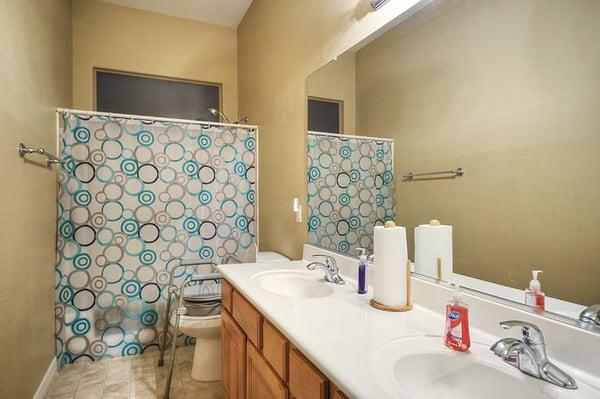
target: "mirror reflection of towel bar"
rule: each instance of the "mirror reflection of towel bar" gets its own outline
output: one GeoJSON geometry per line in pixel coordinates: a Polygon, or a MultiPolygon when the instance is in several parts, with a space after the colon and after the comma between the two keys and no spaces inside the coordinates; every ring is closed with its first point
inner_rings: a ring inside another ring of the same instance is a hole
{"type": "Polygon", "coordinates": [[[412,171],[402,175],[405,180],[412,180],[416,177],[425,176],[431,176],[447,174],[452,175],[448,177],[459,177],[464,175],[465,169],[460,167],[456,169],[442,171],[426,172],[417,173],[412,171]]]}
{"type": "Polygon", "coordinates": [[[36,149],[31,147],[27,147],[24,143],[20,143],[18,147],[19,158],[25,158],[26,155],[31,154],[37,154],[45,156],[47,159],[47,166],[49,167],[53,164],[60,164],[64,163],[64,161],[49,153],[45,149],[40,147],[36,149]]]}

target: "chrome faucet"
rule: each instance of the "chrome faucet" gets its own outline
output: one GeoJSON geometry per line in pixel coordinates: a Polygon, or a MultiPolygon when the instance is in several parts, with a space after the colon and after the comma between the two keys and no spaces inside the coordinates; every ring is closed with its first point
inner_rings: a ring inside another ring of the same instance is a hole
{"type": "Polygon", "coordinates": [[[573,378],[550,361],[547,357],[544,338],[540,329],[536,325],[523,321],[514,320],[510,321],[504,321],[499,323],[502,328],[507,330],[513,327],[521,327],[522,335],[522,339],[506,338],[500,340],[493,344],[490,348],[493,352],[507,363],[525,373],[536,378],[543,380],[567,389],[577,389],[577,384],[573,378]]]}
{"type": "Polygon", "coordinates": [[[581,312],[579,316],[579,320],[583,322],[589,323],[592,325],[600,327],[600,304],[595,304],[590,306],[581,312]]]}
{"type": "Polygon", "coordinates": [[[326,261],[323,262],[319,261],[313,261],[306,265],[307,269],[310,270],[322,269],[325,273],[324,280],[328,282],[334,283],[342,286],[345,282],[339,274],[339,269],[336,262],[335,258],[331,256],[322,254],[316,254],[312,256],[315,258],[322,258],[326,261]]]}

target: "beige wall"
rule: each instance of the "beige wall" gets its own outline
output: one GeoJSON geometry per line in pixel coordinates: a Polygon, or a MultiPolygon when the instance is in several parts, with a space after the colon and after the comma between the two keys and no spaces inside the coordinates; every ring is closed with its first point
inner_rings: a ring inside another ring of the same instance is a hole
{"type": "Polygon", "coordinates": [[[73,103],[75,108],[89,110],[93,109],[94,104],[93,83],[93,68],[98,67],[138,73],[209,82],[222,83],[223,111],[232,120],[237,117],[237,34],[235,29],[108,4],[95,0],[78,0],[73,3],[73,103]]]}
{"type": "Polygon", "coordinates": [[[54,284],[56,197],[56,174],[53,170],[19,159],[16,150],[20,141],[32,146],[41,146],[53,151],[56,146],[56,130],[55,107],[71,105],[71,1],[21,0],[0,0],[0,129],[2,136],[0,147],[1,173],[0,197],[3,203],[0,209],[0,325],[0,398],[31,398],[42,378],[54,355],[54,284]]]}
{"type": "Polygon", "coordinates": [[[333,99],[343,102],[343,134],[357,134],[355,125],[356,115],[356,83],[355,64],[356,58],[354,52],[347,52],[336,60],[329,63],[318,70],[308,78],[307,83],[308,96],[327,99],[333,99]]]}
{"type": "Polygon", "coordinates": [[[240,113],[247,114],[260,125],[260,248],[274,250],[294,258],[299,258],[307,233],[306,222],[296,223],[291,209],[293,197],[300,198],[305,211],[307,198],[306,179],[307,77],[318,68],[405,11],[416,2],[411,0],[398,0],[390,2],[377,12],[370,12],[369,0],[312,0],[294,1],[254,0],[238,29],[239,89],[240,113]]]}
{"type": "Polygon", "coordinates": [[[445,2],[429,8],[359,51],[357,55],[357,126],[359,131],[378,137],[388,131],[395,140],[395,177],[409,170],[422,171],[464,167],[467,174],[459,179],[396,183],[398,222],[410,229],[433,218],[454,226],[455,270],[460,273],[518,288],[526,287],[531,277],[530,269],[543,269],[542,288],[549,295],[586,305],[600,302],[600,211],[599,157],[600,143],[600,48],[599,1],[581,0],[573,2],[539,0],[490,2],[467,0],[445,2]]]}

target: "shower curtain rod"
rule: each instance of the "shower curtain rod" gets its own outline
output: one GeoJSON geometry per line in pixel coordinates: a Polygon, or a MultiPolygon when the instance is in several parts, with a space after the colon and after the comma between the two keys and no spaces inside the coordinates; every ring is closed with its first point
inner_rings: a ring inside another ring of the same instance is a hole
{"type": "Polygon", "coordinates": [[[233,127],[249,129],[258,129],[257,125],[238,124],[204,121],[181,119],[150,116],[130,114],[125,114],[105,112],[80,110],[63,108],[56,108],[56,112],[79,114],[97,116],[104,116],[116,118],[139,120],[147,120],[179,123],[188,124],[194,124],[209,125],[225,127],[233,127]]]}
{"type": "Polygon", "coordinates": [[[341,138],[345,138],[364,139],[368,140],[385,141],[394,142],[394,139],[387,138],[373,137],[368,136],[350,135],[346,135],[335,133],[324,132],[312,131],[308,131],[308,134],[318,135],[323,136],[327,136],[341,138]]]}

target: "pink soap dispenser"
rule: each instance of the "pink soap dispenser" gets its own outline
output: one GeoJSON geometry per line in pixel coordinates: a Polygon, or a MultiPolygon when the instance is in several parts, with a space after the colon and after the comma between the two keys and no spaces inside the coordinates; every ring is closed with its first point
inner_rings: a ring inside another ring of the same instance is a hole
{"type": "Polygon", "coordinates": [[[525,304],[533,307],[538,310],[545,310],[545,294],[541,290],[541,285],[538,279],[538,274],[544,272],[540,270],[533,270],[532,272],[533,278],[530,282],[529,288],[525,290],[525,304]]]}
{"type": "Polygon", "coordinates": [[[469,350],[470,346],[469,315],[468,305],[464,302],[460,293],[458,284],[454,283],[455,288],[455,292],[451,300],[446,305],[445,321],[446,319],[444,341],[446,346],[455,350],[464,352],[469,350]]]}

